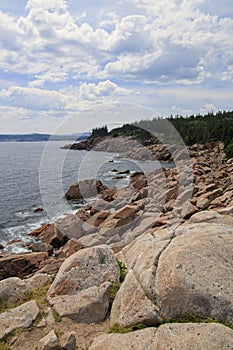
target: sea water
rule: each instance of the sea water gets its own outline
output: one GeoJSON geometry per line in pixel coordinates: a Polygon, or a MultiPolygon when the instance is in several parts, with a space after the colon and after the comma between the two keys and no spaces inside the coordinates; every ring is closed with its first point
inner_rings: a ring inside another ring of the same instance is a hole
{"type": "Polygon", "coordinates": [[[71,184],[79,180],[86,179],[100,179],[105,185],[110,186],[123,187],[128,185],[129,179],[129,175],[121,179],[114,179],[116,174],[112,170],[125,171],[123,170],[138,171],[149,171],[159,167],[159,163],[150,161],[142,162],[126,159],[116,159],[116,154],[104,152],[73,151],[61,148],[65,143],[64,141],[60,142],[53,141],[48,143],[42,142],[14,142],[0,143],[0,242],[4,247],[9,241],[17,239],[22,240],[26,243],[29,239],[28,233],[37,228],[42,224],[48,222],[54,222],[60,217],[75,211],[85,203],[83,202],[72,204],[67,202],[64,197],[65,193],[71,184]],[[40,206],[45,210],[37,213],[33,211],[40,206]]]}

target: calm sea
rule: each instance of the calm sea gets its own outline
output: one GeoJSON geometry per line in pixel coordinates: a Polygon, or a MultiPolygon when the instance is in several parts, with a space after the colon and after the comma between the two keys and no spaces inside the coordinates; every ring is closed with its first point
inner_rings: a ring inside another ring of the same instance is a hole
{"type": "MultiPolygon", "coordinates": [[[[141,170],[148,171],[159,167],[158,163],[149,161],[145,162],[140,162],[124,159],[113,161],[115,154],[103,152],[97,152],[75,151],[61,149],[65,142],[57,142],[53,141],[48,143],[39,142],[19,143],[14,142],[10,143],[0,143],[0,242],[4,247],[8,241],[15,239],[21,239],[26,242],[31,239],[26,235],[34,229],[40,226],[42,223],[55,221],[60,217],[75,210],[83,205],[83,202],[72,206],[63,198],[65,193],[71,184],[81,179],[86,179],[97,178],[103,181],[106,185],[110,186],[114,185],[120,187],[126,186],[128,182],[128,178],[117,180],[112,179],[114,176],[113,169],[120,170],[127,170],[136,171],[141,170]],[[39,207],[43,207],[45,212],[34,213],[34,209],[39,207]]],[[[10,250],[22,251],[21,244],[19,247],[15,246],[10,250]]]]}

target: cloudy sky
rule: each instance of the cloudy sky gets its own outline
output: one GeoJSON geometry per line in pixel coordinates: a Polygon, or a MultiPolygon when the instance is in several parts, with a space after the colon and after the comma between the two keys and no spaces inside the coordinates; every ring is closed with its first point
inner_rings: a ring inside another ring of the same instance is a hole
{"type": "MultiPolygon", "coordinates": [[[[110,1],[106,0],[0,0],[0,133],[56,132],[58,126],[65,122],[64,132],[75,132],[84,131],[90,128],[91,112],[97,107],[99,116],[93,123],[110,122],[117,121],[111,111],[110,106],[138,105],[143,106],[138,114],[143,116],[142,109],[147,107],[162,116],[180,114],[184,115],[222,110],[232,110],[233,92],[233,0],[133,0],[129,1],[121,0],[110,1]],[[101,120],[101,108],[103,108],[103,120],[101,120]],[[72,118],[76,123],[68,122],[72,118]]],[[[125,121],[134,119],[135,115],[130,107],[131,113],[123,112],[125,121]]]]}

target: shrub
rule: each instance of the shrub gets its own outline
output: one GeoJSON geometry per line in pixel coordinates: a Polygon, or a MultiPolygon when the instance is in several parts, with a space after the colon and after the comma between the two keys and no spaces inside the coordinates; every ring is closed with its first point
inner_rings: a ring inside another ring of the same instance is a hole
{"type": "Polygon", "coordinates": [[[117,262],[120,269],[120,282],[122,283],[124,280],[127,272],[127,268],[126,265],[117,259],[117,262]]]}
{"type": "Polygon", "coordinates": [[[230,144],[226,146],[224,150],[226,155],[227,160],[228,159],[233,158],[233,144],[230,144]]]}

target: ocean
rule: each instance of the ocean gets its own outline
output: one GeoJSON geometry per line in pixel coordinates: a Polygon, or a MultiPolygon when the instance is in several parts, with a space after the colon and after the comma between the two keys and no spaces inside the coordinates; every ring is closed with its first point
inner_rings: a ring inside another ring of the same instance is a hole
{"type": "MultiPolygon", "coordinates": [[[[112,179],[116,175],[111,170],[149,171],[160,167],[159,163],[150,161],[140,162],[134,160],[124,159],[116,159],[117,154],[103,152],[74,151],[60,148],[67,142],[63,141],[54,141],[50,142],[14,142],[0,143],[0,244],[4,246],[11,240],[21,240],[26,243],[32,240],[28,233],[47,222],[54,222],[59,218],[69,213],[75,212],[78,208],[82,207],[84,203],[69,204],[64,198],[65,193],[72,184],[82,179],[99,179],[105,184],[110,187],[112,186],[123,187],[127,185],[129,181],[129,176],[123,179],[112,179]],[[34,213],[34,210],[40,207],[45,208],[43,212],[34,213]]],[[[25,251],[21,244],[9,246],[8,250],[12,252],[21,252],[25,251]]]]}

